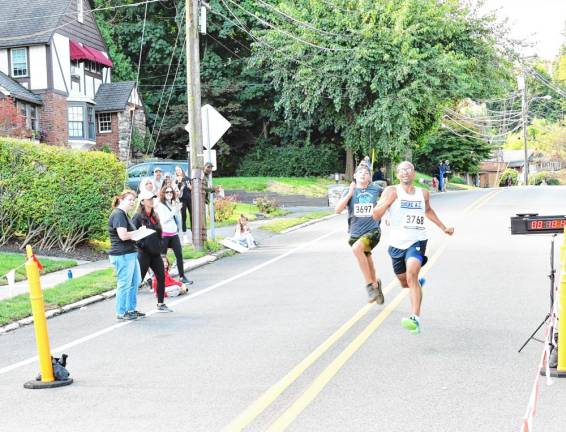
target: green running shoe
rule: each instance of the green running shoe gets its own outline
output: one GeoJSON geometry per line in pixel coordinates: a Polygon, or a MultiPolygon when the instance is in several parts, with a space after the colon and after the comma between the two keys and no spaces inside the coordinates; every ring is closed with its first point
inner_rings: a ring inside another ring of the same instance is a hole
{"type": "Polygon", "coordinates": [[[409,331],[414,334],[419,334],[420,332],[420,325],[418,321],[412,316],[408,317],[410,318],[403,318],[402,321],[402,326],[409,331]]]}

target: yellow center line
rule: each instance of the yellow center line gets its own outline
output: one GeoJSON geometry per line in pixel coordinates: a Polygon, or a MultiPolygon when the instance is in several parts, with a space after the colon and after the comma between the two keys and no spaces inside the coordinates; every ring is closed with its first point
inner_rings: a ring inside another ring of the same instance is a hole
{"type": "MultiPolygon", "coordinates": [[[[330,348],[360,320],[372,309],[373,304],[367,304],[356,312],[354,316],[345,323],[333,334],[320,345],[316,349],[297,365],[286,375],[254,401],[250,406],[228,425],[222,430],[226,432],[241,431],[257,417],[269,406],[313,364],[330,348]]],[[[431,259],[427,265],[420,274],[426,274],[446,246],[444,245],[431,259]]],[[[463,212],[464,214],[474,209],[477,204],[482,203],[494,193],[490,193],[483,196],[470,205],[463,212]]],[[[397,300],[400,302],[409,290],[404,290],[383,310],[382,314],[397,300]]],[[[394,286],[398,285],[397,279],[393,279],[383,290],[386,295],[394,286]]],[[[389,312],[381,320],[385,319],[389,312]]]]}
{"type": "MultiPolygon", "coordinates": [[[[367,340],[393,311],[398,307],[401,302],[409,293],[409,289],[403,289],[379,314],[331,363],[312,383],[302,395],[269,427],[268,432],[277,432],[284,431],[296,418],[317,396],[352,356],[367,340]]],[[[473,211],[486,203],[501,191],[495,191],[481,198],[463,211],[464,214],[473,211]]],[[[445,240],[438,251],[436,252],[427,265],[419,274],[425,276],[446,248],[449,240],[445,240]]]]}

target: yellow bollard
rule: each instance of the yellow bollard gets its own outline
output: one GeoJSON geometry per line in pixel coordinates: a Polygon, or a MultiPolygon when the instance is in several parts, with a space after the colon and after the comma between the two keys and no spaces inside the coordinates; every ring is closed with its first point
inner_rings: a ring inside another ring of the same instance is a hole
{"type": "Polygon", "coordinates": [[[32,389],[57,387],[70,384],[72,379],[61,381],[56,381],[54,377],[47,325],[44,306],[43,293],[41,288],[39,267],[36,262],[32,259],[33,255],[32,249],[30,245],[26,246],[27,260],[25,264],[26,272],[28,280],[34,325],[39,361],[41,377],[41,381],[37,380],[30,381],[25,383],[23,387],[32,389]]]}
{"type": "MultiPolygon", "coordinates": [[[[557,373],[561,376],[566,377],[566,258],[563,254],[561,261],[562,266],[561,279],[559,293],[559,297],[560,301],[559,305],[558,336],[558,356],[557,373]]],[[[566,240],[566,234],[565,236],[565,242],[566,240]]]]}

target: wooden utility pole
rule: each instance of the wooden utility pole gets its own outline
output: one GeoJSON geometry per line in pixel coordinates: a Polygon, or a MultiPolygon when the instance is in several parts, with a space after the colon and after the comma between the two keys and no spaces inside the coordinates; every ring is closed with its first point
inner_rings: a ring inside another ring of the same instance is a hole
{"type": "Polygon", "coordinates": [[[189,164],[191,171],[192,191],[191,195],[192,211],[192,239],[194,248],[202,251],[206,238],[205,209],[204,195],[202,193],[202,172],[204,163],[203,154],[201,113],[200,55],[199,48],[198,14],[199,14],[198,0],[186,0],[185,6],[186,20],[186,33],[187,95],[190,151],[189,156],[189,164]]]}
{"type": "Polygon", "coordinates": [[[524,170],[523,168],[524,182],[525,186],[528,186],[529,171],[528,148],[528,132],[527,128],[528,124],[528,110],[527,89],[527,85],[526,74],[524,70],[522,76],[519,77],[518,82],[518,86],[521,91],[522,99],[522,130],[523,134],[524,156],[524,170]]]}

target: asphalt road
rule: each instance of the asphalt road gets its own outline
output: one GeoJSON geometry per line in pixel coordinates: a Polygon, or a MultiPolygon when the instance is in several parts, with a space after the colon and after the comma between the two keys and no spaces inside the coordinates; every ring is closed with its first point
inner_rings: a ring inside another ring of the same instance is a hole
{"type": "MultiPolygon", "coordinates": [[[[409,312],[408,296],[396,285],[386,252],[387,228],[374,256],[377,269],[387,288],[385,306],[367,305],[362,278],[346,242],[346,217],[342,216],[263,241],[261,247],[247,254],[227,258],[191,273],[196,285],[190,296],[168,302],[174,314],[154,314],[142,321],[116,324],[112,300],[48,320],[52,351],[69,353],[69,369],[75,381],[71,386],[49,390],[26,390],[22,385],[38,373],[33,326],[0,336],[0,431],[208,431],[227,430],[354,431],[485,432],[518,431],[529,397],[543,344],[533,341],[518,355],[518,348],[545,316],[549,301],[548,272],[550,236],[510,236],[509,217],[518,212],[566,214],[566,187],[533,187],[449,193],[433,196],[433,205],[444,222],[457,228],[452,239],[431,226],[422,318],[424,331],[416,337],[403,330],[399,320],[409,312]]],[[[538,431],[557,432],[566,430],[566,380],[557,379],[551,387],[541,382],[541,395],[534,425],[538,431]]],[[[151,294],[139,293],[140,309],[149,312],[155,305],[151,294]]]]}

